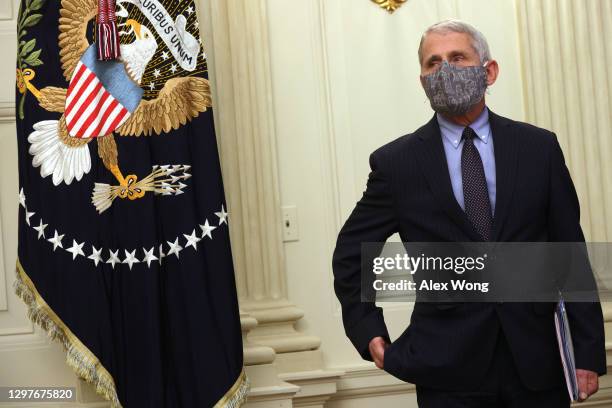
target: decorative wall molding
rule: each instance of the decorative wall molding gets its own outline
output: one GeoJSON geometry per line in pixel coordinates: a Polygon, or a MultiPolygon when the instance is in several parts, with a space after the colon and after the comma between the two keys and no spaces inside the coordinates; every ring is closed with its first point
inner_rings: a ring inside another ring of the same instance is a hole
{"type": "Polygon", "coordinates": [[[283,380],[296,385],[300,387],[300,391],[293,397],[293,407],[324,408],[326,403],[331,397],[337,393],[337,382],[345,372],[338,370],[313,370],[294,373],[287,373],[280,375],[283,380]]]}
{"type": "Polygon", "coordinates": [[[415,385],[403,382],[393,377],[382,370],[378,369],[372,365],[359,365],[361,366],[343,367],[338,367],[346,373],[340,377],[337,386],[337,391],[329,400],[329,408],[350,406],[350,400],[360,400],[359,402],[355,401],[358,406],[370,406],[376,404],[377,399],[382,396],[387,397],[395,396],[405,402],[396,406],[403,406],[414,407],[410,405],[404,403],[415,397],[415,385]]]}
{"type": "MultiPolygon", "coordinates": [[[[0,2],[0,42],[3,48],[12,59],[4,62],[10,66],[11,76],[8,81],[14,81],[14,69],[15,65],[12,50],[16,49],[16,18],[20,0],[4,0],[0,2]]],[[[5,90],[3,88],[0,97],[0,123],[10,123],[15,121],[15,105],[13,91],[15,86],[11,86],[5,90]],[[6,95],[4,91],[8,92],[6,95]]],[[[4,65],[2,68],[5,69],[4,65]]]]}
{"type": "MultiPolygon", "coordinates": [[[[334,62],[338,63],[343,60],[343,54],[330,43],[331,39],[329,33],[334,30],[334,26],[337,22],[330,18],[329,14],[332,6],[324,0],[312,2],[311,28],[313,37],[313,67],[315,67],[316,82],[321,85],[317,88],[317,100],[318,112],[317,123],[320,123],[320,134],[325,135],[321,148],[322,162],[325,167],[325,173],[329,176],[322,178],[321,183],[324,197],[327,204],[325,225],[327,225],[325,241],[333,243],[339,230],[343,223],[341,195],[348,190],[341,190],[341,176],[344,175],[340,162],[345,160],[352,165],[351,161],[339,155],[341,151],[339,136],[349,134],[350,125],[345,114],[346,105],[340,106],[334,103],[334,98],[345,104],[348,100],[345,77],[341,83],[334,82],[330,64],[334,62]],[[332,55],[338,59],[330,61],[332,55]]],[[[329,259],[332,254],[330,247],[329,259]]]]}
{"type": "MultiPolygon", "coordinates": [[[[353,406],[351,400],[355,401],[355,406],[373,406],[381,403],[379,398],[395,396],[399,398],[397,406],[416,408],[416,390],[413,384],[403,382],[378,369],[371,365],[363,365],[344,367],[336,367],[337,369],[345,372],[338,380],[336,393],[330,397],[326,406],[330,408],[353,406]],[[408,401],[414,404],[406,403],[408,401]]],[[[612,376],[600,377],[600,387],[599,392],[580,405],[587,407],[609,407],[612,403],[612,376]]],[[[607,343],[606,347],[608,355],[608,370],[612,370],[612,343],[607,343]]]]}
{"type": "MultiPolygon", "coordinates": [[[[6,258],[7,258],[5,254],[6,250],[4,243],[3,234],[2,208],[0,206],[0,312],[4,312],[8,311],[8,290],[7,286],[8,276],[6,265],[7,265],[6,258]]],[[[1,334],[3,328],[0,328],[0,336],[1,334]]]]}
{"type": "Polygon", "coordinates": [[[13,0],[4,0],[4,1],[0,3],[0,21],[12,20],[14,18],[14,14],[15,14],[18,6],[16,4],[15,5],[13,0]]]}
{"type": "Polygon", "coordinates": [[[15,123],[15,104],[13,101],[9,102],[5,101],[0,101],[0,123],[15,123]]]}

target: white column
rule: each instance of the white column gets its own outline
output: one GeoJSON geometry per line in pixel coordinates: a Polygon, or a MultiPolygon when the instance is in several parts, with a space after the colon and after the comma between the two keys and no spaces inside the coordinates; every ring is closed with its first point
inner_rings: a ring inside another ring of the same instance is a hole
{"type": "Polygon", "coordinates": [[[215,65],[210,67],[213,78],[218,137],[226,194],[230,216],[230,230],[241,309],[257,320],[257,324],[247,336],[252,344],[272,347],[277,353],[287,353],[318,349],[320,342],[319,337],[302,334],[293,325],[303,317],[303,312],[288,300],[285,278],[275,138],[266,10],[266,2],[262,0],[209,0],[202,10],[210,10],[211,29],[205,37],[205,47],[212,56],[215,65]]]}
{"type": "MultiPolygon", "coordinates": [[[[275,242],[269,235],[269,229],[258,234],[261,218],[271,215],[272,209],[270,205],[260,205],[264,190],[273,180],[268,180],[270,169],[266,167],[259,168],[260,162],[268,160],[269,149],[263,149],[267,140],[257,140],[261,123],[268,123],[269,119],[256,117],[255,97],[259,87],[247,61],[255,51],[246,49],[244,26],[249,19],[244,9],[246,5],[236,0],[198,0],[198,11],[213,93],[215,124],[229,213],[229,223],[237,287],[239,297],[244,357],[247,375],[251,383],[247,407],[254,408],[273,406],[292,408],[294,398],[300,387],[286,382],[280,378],[275,364],[276,352],[272,347],[252,341],[251,336],[260,323],[243,300],[253,293],[260,293],[259,299],[265,297],[267,286],[260,284],[261,275],[250,275],[272,265],[272,271],[277,271],[280,260],[265,251],[268,241],[275,242]]],[[[275,280],[272,287],[279,287],[275,280]]],[[[283,279],[280,287],[284,287],[283,279]]]]}

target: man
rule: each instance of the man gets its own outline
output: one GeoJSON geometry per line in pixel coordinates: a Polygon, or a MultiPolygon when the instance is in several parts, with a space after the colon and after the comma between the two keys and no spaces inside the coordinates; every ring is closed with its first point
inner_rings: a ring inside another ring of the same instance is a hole
{"type": "MultiPolygon", "coordinates": [[[[436,114],[425,126],[376,150],[370,157],[371,170],[366,190],[340,232],[333,258],[336,294],[341,302],[345,331],[361,356],[399,378],[416,384],[419,407],[515,407],[562,408],[570,405],[563,374],[553,321],[554,306],[550,303],[416,303],[409,326],[391,346],[381,309],[371,303],[361,302],[360,251],[362,242],[381,242],[397,231],[403,241],[430,242],[503,241],[526,242],[540,241],[583,242],[584,238],[579,222],[579,203],[556,136],[549,131],[496,115],[486,107],[484,94],[487,87],[495,83],[499,70],[497,62],[492,59],[485,37],[472,26],[457,20],[447,20],[431,26],[423,35],[419,49],[422,84],[436,114]]],[[[581,401],[598,390],[598,376],[606,373],[603,320],[600,303],[567,303],[573,339],[581,401]]]]}

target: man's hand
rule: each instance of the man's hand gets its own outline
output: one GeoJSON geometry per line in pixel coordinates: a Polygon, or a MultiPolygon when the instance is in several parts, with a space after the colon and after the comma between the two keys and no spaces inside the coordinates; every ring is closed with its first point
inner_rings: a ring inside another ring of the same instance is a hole
{"type": "Polygon", "coordinates": [[[379,336],[372,339],[369,344],[369,350],[372,357],[376,365],[379,369],[383,369],[384,355],[386,349],[389,345],[384,338],[379,336]]]}
{"type": "MultiPolygon", "coordinates": [[[[592,371],[581,369],[576,369],[577,380],[578,384],[579,392],[579,402],[585,401],[588,397],[592,395],[598,391],[598,374],[592,371]]],[[[370,343],[370,352],[372,349],[372,343],[370,343]]]]}

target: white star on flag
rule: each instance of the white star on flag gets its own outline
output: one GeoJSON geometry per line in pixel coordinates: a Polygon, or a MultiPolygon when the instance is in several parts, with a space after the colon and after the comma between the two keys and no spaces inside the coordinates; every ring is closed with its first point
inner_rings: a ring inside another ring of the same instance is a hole
{"type": "Polygon", "coordinates": [[[102,262],[102,249],[96,249],[95,246],[92,245],[92,251],[91,255],[88,256],[88,259],[92,260],[94,262],[95,266],[98,266],[98,262],[102,262]]]}
{"type": "Polygon", "coordinates": [[[26,203],[25,205],[26,199],[24,192],[22,187],[19,192],[19,201],[20,205],[26,208],[26,203]]]}
{"type": "Polygon", "coordinates": [[[149,86],[150,88],[150,90],[154,90],[155,88],[155,84],[154,82],[150,82],[149,86]]]}
{"type": "Polygon", "coordinates": [[[204,224],[199,226],[202,230],[202,238],[205,238],[203,237],[208,236],[211,240],[212,238],[212,231],[218,227],[214,226],[210,226],[208,220],[206,219],[204,224]]]}
{"type": "Polygon", "coordinates": [[[153,74],[157,79],[160,75],[161,77],[161,71],[159,69],[155,69],[153,73],[153,74]]]}
{"type": "Polygon", "coordinates": [[[180,246],[179,241],[178,243],[179,238],[177,237],[173,243],[169,241],[167,241],[168,246],[169,244],[170,249],[167,254],[167,256],[169,256],[173,254],[177,257],[178,260],[179,256],[179,252],[184,248],[180,246]]]}
{"type": "Polygon", "coordinates": [[[227,220],[228,214],[225,210],[223,204],[220,212],[215,212],[215,216],[216,214],[219,218],[219,223],[218,225],[225,223],[227,224],[227,220]]]}
{"type": "Polygon", "coordinates": [[[177,71],[177,66],[174,64],[172,64],[170,68],[170,70],[173,74],[174,73],[177,71]]]}
{"type": "Polygon", "coordinates": [[[63,248],[62,240],[64,236],[64,234],[60,235],[58,234],[57,230],[55,230],[53,238],[48,239],[49,242],[53,244],[53,252],[54,250],[54,253],[57,248],[58,247],[63,248]]]}
{"type": "Polygon", "coordinates": [[[159,263],[161,266],[162,260],[163,258],[167,256],[166,255],[163,251],[163,243],[159,245],[159,263]]]}
{"type": "Polygon", "coordinates": [[[43,223],[42,219],[41,219],[38,226],[37,227],[33,227],[38,233],[38,239],[45,238],[46,238],[44,232],[48,224],[43,224],[43,223]]]}
{"type": "Polygon", "coordinates": [[[193,14],[194,10],[192,6],[189,6],[186,10],[186,11],[189,15],[193,14]]]}
{"type": "Polygon", "coordinates": [[[197,250],[197,243],[202,239],[197,236],[195,228],[191,235],[183,234],[185,238],[187,241],[185,248],[192,246],[196,252],[197,250]]]}
{"type": "Polygon", "coordinates": [[[135,254],[136,250],[131,251],[133,252],[128,252],[128,250],[123,250],[125,251],[125,255],[126,257],[122,263],[126,263],[129,265],[129,269],[131,270],[134,263],[140,263],[140,261],[136,258],[135,254]]]}
{"type": "Polygon", "coordinates": [[[144,254],[145,254],[143,259],[142,262],[146,262],[148,267],[150,267],[151,262],[159,259],[153,254],[154,250],[155,247],[151,247],[151,248],[148,252],[144,247],[143,250],[144,254]]]}
{"type": "Polygon", "coordinates": [[[168,53],[165,51],[164,51],[161,56],[163,60],[167,60],[169,57],[168,53]]]}
{"type": "Polygon", "coordinates": [[[26,209],[25,216],[26,222],[29,227],[30,225],[30,218],[36,213],[34,212],[28,212],[26,209]]]}
{"type": "Polygon", "coordinates": [[[106,261],[107,265],[109,263],[111,264],[113,269],[114,269],[116,263],[121,263],[121,261],[118,256],[118,254],[119,250],[114,251],[114,252],[109,249],[109,259],[106,261]]]}
{"type": "Polygon", "coordinates": [[[66,249],[66,251],[72,253],[73,257],[73,261],[79,255],[84,256],[86,256],[85,255],[82,249],[84,245],[84,242],[80,244],[78,244],[76,240],[73,239],[73,243],[71,248],[66,249]]]}

